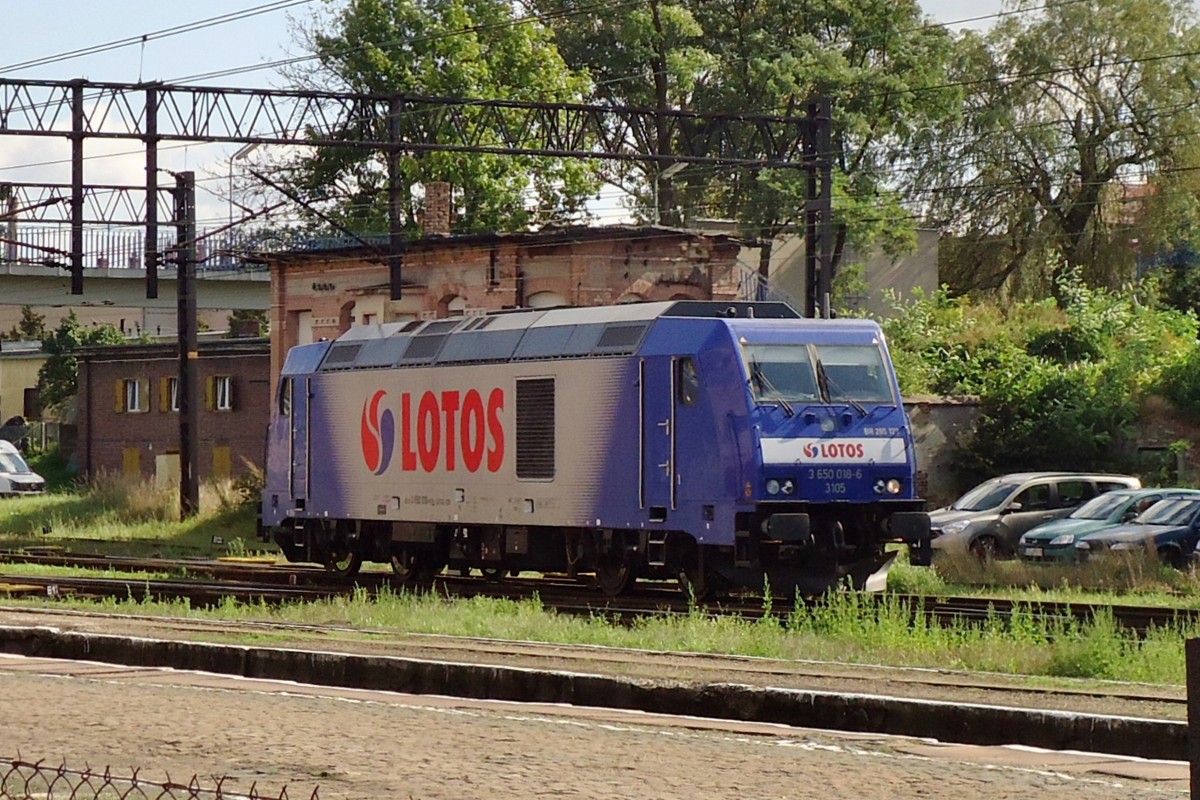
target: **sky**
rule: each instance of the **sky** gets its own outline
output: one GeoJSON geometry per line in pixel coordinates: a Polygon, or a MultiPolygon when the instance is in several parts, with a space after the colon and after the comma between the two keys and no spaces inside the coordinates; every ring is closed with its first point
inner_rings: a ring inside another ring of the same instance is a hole
{"type": "MultiPolygon", "coordinates": [[[[287,84],[272,64],[301,54],[294,31],[316,14],[328,12],[327,0],[209,0],[199,3],[159,0],[0,0],[6,34],[0,52],[0,79],[64,81],[74,78],[121,83],[153,79],[169,83],[200,83],[221,87],[280,88],[287,84]],[[248,71],[205,78],[199,76],[243,69],[248,71]]],[[[160,149],[160,168],[195,171],[198,185],[197,208],[201,225],[219,223],[229,212],[227,188],[235,145],[201,144],[160,149]]],[[[69,144],[57,138],[0,136],[0,182],[69,183],[69,144]]],[[[86,184],[142,184],[144,171],[144,155],[135,141],[87,141],[86,184]]],[[[955,27],[987,27],[990,16],[1001,10],[1002,0],[920,0],[923,10],[937,22],[955,27]]]]}

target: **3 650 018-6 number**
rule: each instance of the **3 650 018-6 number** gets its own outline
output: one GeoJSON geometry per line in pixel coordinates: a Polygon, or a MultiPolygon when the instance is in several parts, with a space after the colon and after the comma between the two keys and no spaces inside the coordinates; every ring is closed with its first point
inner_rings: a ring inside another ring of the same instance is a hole
{"type": "Polygon", "coordinates": [[[862,468],[809,468],[807,471],[808,480],[825,481],[861,480],[864,477],[862,468]]]}

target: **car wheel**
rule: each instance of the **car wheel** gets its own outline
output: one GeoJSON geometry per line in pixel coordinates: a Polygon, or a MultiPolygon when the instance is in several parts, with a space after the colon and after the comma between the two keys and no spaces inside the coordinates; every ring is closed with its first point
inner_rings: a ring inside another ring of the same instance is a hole
{"type": "Polygon", "coordinates": [[[969,544],[969,549],[972,554],[982,562],[992,561],[1002,557],[1003,553],[1002,547],[998,539],[991,535],[984,535],[976,538],[969,544]]]}

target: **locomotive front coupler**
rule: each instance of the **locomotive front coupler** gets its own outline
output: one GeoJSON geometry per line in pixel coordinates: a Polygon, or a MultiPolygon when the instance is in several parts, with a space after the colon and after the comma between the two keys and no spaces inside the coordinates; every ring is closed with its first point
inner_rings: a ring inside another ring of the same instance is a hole
{"type": "Polygon", "coordinates": [[[762,522],[762,532],[770,539],[779,541],[800,549],[804,549],[812,545],[813,541],[811,530],[811,522],[809,514],[797,512],[773,513],[762,522]]]}

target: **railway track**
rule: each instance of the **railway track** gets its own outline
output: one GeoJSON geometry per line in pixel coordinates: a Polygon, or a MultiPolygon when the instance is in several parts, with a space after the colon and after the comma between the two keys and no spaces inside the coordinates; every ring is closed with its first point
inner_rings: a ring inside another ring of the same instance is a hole
{"type": "MultiPolygon", "coordinates": [[[[390,571],[362,571],[352,579],[340,578],[317,566],[269,563],[253,559],[180,559],[142,558],[48,551],[0,551],[0,563],[41,565],[90,570],[165,573],[169,578],[115,578],[111,577],[22,575],[6,569],[0,576],[0,592],[96,598],[187,599],[196,606],[210,606],[231,598],[246,602],[288,603],[321,600],[362,591],[372,594],[399,590],[390,571]]],[[[1005,622],[1020,614],[1045,622],[1078,623],[1109,615],[1120,627],[1143,634],[1153,628],[1190,627],[1200,623],[1200,609],[1121,605],[1100,605],[971,597],[936,597],[890,594],[869,596],[869,602],[897,604],[942,624],[1005,622]]],[[[538,599],[546,607],[565,614],[602,615],[620,622],[656,614],[688,614],[696,611],[673,584],[639,583],[637,593],[610,600],[580,580],[558,576],[524,577],[506,581],[442,574],[432,585],[442,595],[458,597],[488,596],[514,600],[538,599]]],[[[774,597],[767,612],[762,596],[729,596],[702,605],[703,613],[757,619],[770,612],[783,617],[793,610],[794,598],[774,597]]]]}

